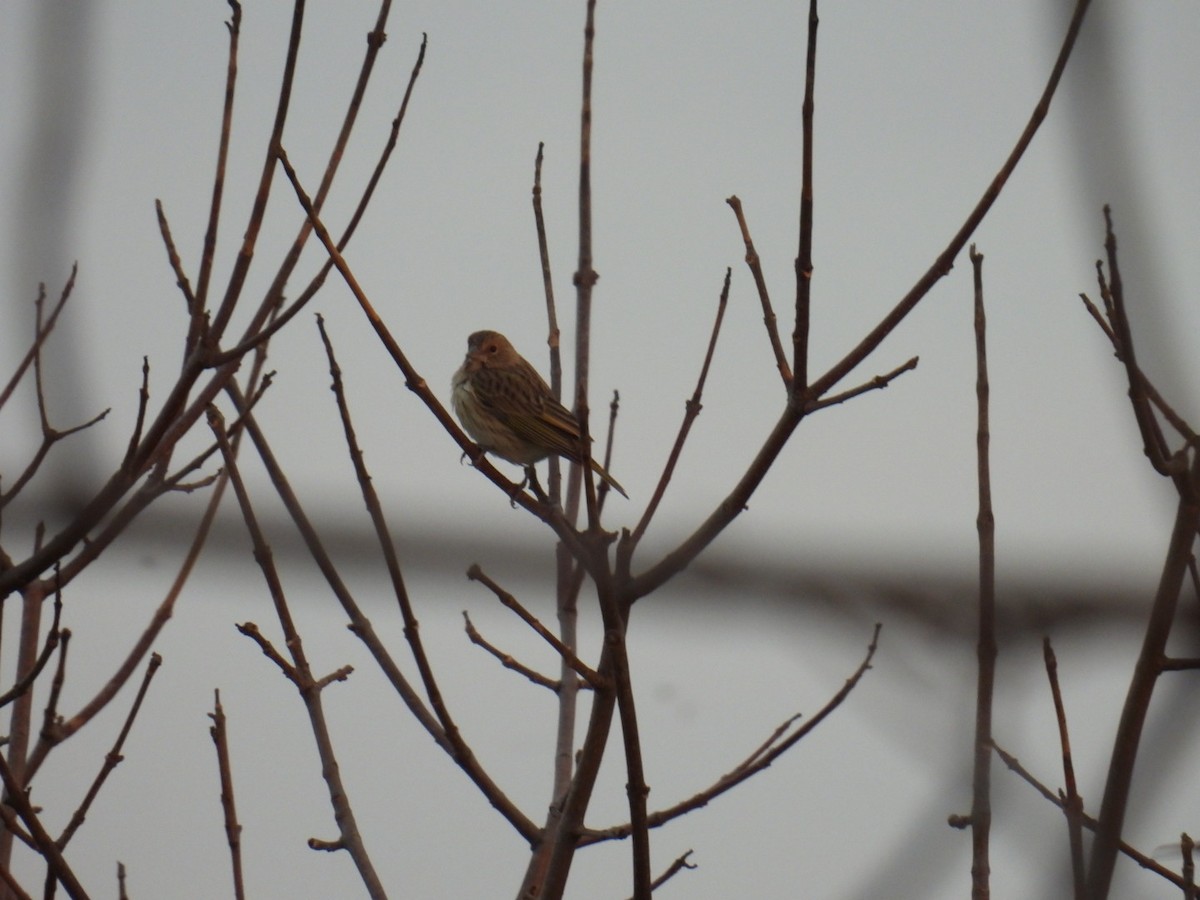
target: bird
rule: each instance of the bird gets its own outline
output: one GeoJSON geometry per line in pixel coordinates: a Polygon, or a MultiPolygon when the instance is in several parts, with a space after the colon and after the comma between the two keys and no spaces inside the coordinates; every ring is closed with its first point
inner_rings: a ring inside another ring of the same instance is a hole
{"type": "Polygon", "coordinates": [[[627,492],[602,466],[589,456],[585,461],[581,455],[579,422],[575,415],[558,401],[536,369],[516,350],[505,336],[496,331],[482,330],[469,335],[464,361],[452,378],[452,403],[455,413],[466,432],[486,451],[531,470],[533,464],[551,455],[557,455],[577,463],[586,462],[593,472],[628,500],[627,492]]]}

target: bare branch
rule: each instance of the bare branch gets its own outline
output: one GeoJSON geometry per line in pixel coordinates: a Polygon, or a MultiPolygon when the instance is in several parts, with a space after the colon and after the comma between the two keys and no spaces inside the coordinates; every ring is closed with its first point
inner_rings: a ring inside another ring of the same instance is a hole
{"type": "Polygon", "coordinates": [[[219,689],[214,694],[214,711],[209,714],[213,722],[210,733],[216,749],[221,790],[221,801],[227,841],[230,852],[235,900],[244,900],[245,896],[242,869],[240,836],[242,829],[237,816],[225,714],[220,701],[219,689]]]}
{"type": "Polygon", "coordinates": [[[618,570],[628,576],[629,560],[649,525],[667,489],[692,426],[702,409],[701,399],[727,305],[731,281],[731,270],[727,267],[718,302],[717,310],[704,359],[692,397],[685,404],[685,415],[653,495],[631,535],[621,541],[618,552],[618,570]]]}
{"type": "Polygon", "coordinates": [[[972,244],[969,253],[973,268],[974,322],[976,361],[977,426],[976,433],[977,455],[979,575],[977,666],[977,697],[974,741],[972,823],[972,900],[986,900],[990,897],[991,767],[991,742],[997,649],[995,613],[995,523],[991,497],[989,400],[990,392],[987,363],[986,322],[983,287],[983,257],[972,244]]]}
{"type": "Polygon", "coordinates": [[[521,663],[511,655],[497,648],[480,634],[471,621],[468,613],[464,609],[463,614],[466,633],[471,642],[483,649],[500,662],[504,667],[520,674],[534,684],[548,689],[557,694],[561,688],[561,682],[546,676],[521,663]]]}
{"type": "Polygon", "coordinates": [[[793,383],[793,373],[787,361],[778,329],[777,318],[770,300],[768,290],[758,254],[754,246],[744,214],[740,199],[735,195],[728,197],[726,202],[734,212],[746,249],[745,261],[754,279],[763,313],[763,319],[779,373],[785,388],[790,390],[793,383]]]}
{"type": "MultiPolygon", "coordinates": [[[[822,708],[819,712],[798,728],[790,730],[792,725],[800,719],[799,715],[792,716],[775,729],[772,734],[739,764],[703,791],[669,808],[651,813],[648,818],[649,827],[658,827],[691,811],[707,805],[712,800],[765,769],[810,733],[846,699],[867,671],[876,652],[881,625],[877,623],[865,657],[856,670],[847,680],[843,686],[822,708]]],[[[581,846],[597,842],[628,837],[631,826],[625,824],[598,831],[589,831],[579,839],[581,846]]]]}
{"type": "Polygon", "coordinates": [[[868,382],[846,391],[835,395],[828,396],[809,405],[808,411],[811,412],[840,404],[870,391],[886,389],[897,378],[906,372],[917,369],[919,358],[914,356],[888,373],[876,376],[868,382]]]}
{"type": "MultiPolygon", "coordinates": [[[[993,744],[995,751],[1008,768],[1029,784],[1046,799],[1060,809],[1064,808],[1064,801],[1029,772],[1016,757],[1006,751],[998,745],[993,744]]],[[[1181,888],[1185,886],[1183,879],[1174,872],[1158,863],[1152,858],[1142,853],[1124,841],[1118,841],[1118,850],[1141,867],[1150,871],[1181,888]]],[[[1098,831],[1099,825],[1098,821],[1085,813],[1081,813],[1080,821],[1083,826],[1094,832],[1098,831]]]]}
{"type": "Polygon", "coordinates": [[[48,868],[48,873],[60,883],[72,900],[88,900],[88,895],[74,874],[58,846],[42,825],[30,803],[25,789],[15,776],[8,764],[0,753],[0,774],[6,793],[5,802],[13,807],[26,826],[48,868]]]}
{"type": "Polygon", "coordinates": [[[810,0],[807,35],[805,91],[802,106],[802,161],[799,236],[799,245],[795,265],[796,286],[795,317],[793,336],[793,360],[795,376],[792,385],[793,394],[803,392],[808,388],[808,359],[811,299],[811,285],[813,273],[812,249],[813,229],[813,162],[815,70],[818,24],[817,0],[810,0]]]}
{"type": "Polygon", "coordinates": [[[1066,34],[1044,90],[1026,126],[1005,162],[965,221],[927,271],[887,315],[841,360],[806,389],[807,397],[820,398],[865,359],[915,307],[934,285],[952,269],[954,261],[991,208],[1026,151],[1045,118],[1074,45],[1091,0],[1077,0],[1066,34]]]}
{"type": "Polygon", "coordinates": [[[1068,826],[1074,891],[1076,900],[1086,900],[1086,879],[1082,833],[1083,802],[1078,792],[1074,770],[1064,704],[1057,676],[1057,661],[1048,636],[1043,640],[1044,660],[1056,713],[1062,751],[1065,791],[1063,798],[1063,807],[1068,826]]]}
{"type": "Polygon", "coordinates": [[[37,319],[39,323],[30,347],[8,382],[0,392],[0,409],[4,406],[29,367],[40,353],[41,348],[55,327],[59,315],[70,297],[73,290],[78,267],[77,263],[72,266],[71,273],[58,300],[44,324],[41,321],[41,310],[45,300],[45,284],[39,285],[39,292],[34,304],[38,312],[37,319]]]}
{"type": "MultiPolygon", "coordinates": [[[[273,559],[273,555],[260,526],[241,477],[236,456],[230,446],[219,411],[211,407],[208,422],[220,445],[228,474],[254,547],[254,554],[270,593],[291,660],[291,676],[308,714],[341,842],[350,855],[372,900],[382,900],[386,894],[365,847],[339,768],[325,716],[320,685],[313,677],[300,635],[293,620],[273,559]]],[[[269,643],[255,629],[251,632],[238,628],[258,641],[264,653],[268,653],[269,643]]],[[[287,674],[286,663],[276,654],[272,657],[287,674]]]]}
{"type": "Polygon", "coordinates": [[[163,659],[156,653],[151,655],[143,680],[116,740],[106,756],[101,769],[97,774],[84,798],[64,829],[57,842],[59,849],[64,848],[84,821],[88,811],[111,772],[124,760],[121,752],[142,704],[151,682],[160,666],[163,659]]]}
{"type": "Polygon", "coordinates": [[[597,673],[585,664],[535,617],[518,602],[515,597],[499,586],[496,582],[486,575],[478,564],[472,564],[467,571],[467,577],[486,586],[504,606],[514,612],[555,650],[569,667],[594,688],[601,689],[611,687],[599,677],[597,673]]]}

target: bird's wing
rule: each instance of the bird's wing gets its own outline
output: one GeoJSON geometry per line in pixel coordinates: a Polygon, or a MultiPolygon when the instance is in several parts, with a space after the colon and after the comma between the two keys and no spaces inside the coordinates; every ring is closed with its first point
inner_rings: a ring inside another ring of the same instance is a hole
{"type": "Polygon", "coordinates": [[[549,452],[575,460],[578,456],[579,427],[574,415],[553,397],[547,385],[532,368],[520,368],[497,371],[484,368],[475,373],[473,386],[476,398],[504,424],[521,438],[546,449],[549,452]]]}

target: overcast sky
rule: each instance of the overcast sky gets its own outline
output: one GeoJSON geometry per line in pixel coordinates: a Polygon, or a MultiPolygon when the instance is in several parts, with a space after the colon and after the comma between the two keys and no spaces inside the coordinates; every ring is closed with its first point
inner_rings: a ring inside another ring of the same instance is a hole
{"type": "MultiPolygon", "coordinates": [[[[712,547],[713,561],[637,607],[629,636],[654,809],[695,792],[732,767],[793,712],[814,713],[861,661],[874,620],[885,623],[876,665],[844,707],[779,764],[729,796],[652,836],[656,872],[689,848],[700,869],[677,876],[663,897],[964,897],[969,889],[970,839],[944,822],[969,808],[974,639],[969,629],[976,536],[974,365],[970,267],[966,256],[842,389],[920,355],[920,366],[890,386],[805,421],[742,517],[712,547]],[[925,618],[898,608],[898,587],[934,598],[925,618]],[[740,563],[768,576],[723,582],[715,574],[740,563]]],[[[1077,298],[1095,292],[1105,203],[1112,203],[1139,356],[1156,385],[1194,425],[1200,416],[1199,273],[1200,17],[1192,4],[1096,2],[1045,126],[974,240],[984,256],[992,388],[992,459],[1000,577],[1013,599],[1151,598],[1173,516],[1174,492],[1146,464],[1112,350],[1077,298]]],[[[726,267],[734,269],[729,306],[698,423],[635,571],[678,544],[730,490],[778,416],[784,399],[728,196],[741,197],[785,336],[794,292],[805,15],[799,3],[600,3],[597,13],[593,164],[595,257],[591,407],[602,414],[614,389],[622,398],[612,470],[633,499],[609,498],[607,526],[632,527],[651,494],[696,380],[726,267]]],[[[64,428],[111,406],[110,416],[54,459],[38,496],[89,497],[120,459],[134,420],[144,355],[158,401],[175,378],[186,316],[154,219],[161,199],[186,268],[195,273],[211,189],[228,45],[223,2],[9,3],[0,12],[0,284],[6,312],[0,340],[3,379],[25,349],[38,281],[55,297],[78,260],[76,293],[47,353],[52,419],[64,428]]],[[[499,329],[545,373],[546,320],[530,198],[537,142],[545,141],[544,202],[564,346],[572,347],[582,1],[513,4],[399,3],[326,218],[336,231],[358,198],[400,103],[424,31],[430,42],[396,155],[346,257],[378,311],[443,402],[472,330],[499,329]]],[[[817,75],[812,369],[820,373],[842,357],[903,295],[949,241],[1019,136],[1048,75],[1070,12],[1062,0],[823,4],[817,75]]],[[[309,852],[303,840],[335,835],[303,709],[285,680],[232,625],[249,619],[278,632],[239,521],[230,513],[161,640],[165,663],[116,773],[67,856],[98,896],[113,892],[115,859],[128,864],[132,897],[226,896],[229,884],[207,716],[217,687],[228,711],[251,897],[357,896],[348,857],[309,852]]],[[[310,307],[327,318],[370,467],[391,513],[419,615],[460,722],[480,757],[534,820],[548,803],[554,708],[549,694],[504,671],[461,637],[463,608],[499,644],[546,670],[554,660],[462,573],[474,561],[551,618],[553,576],[548,532],[476,474],[409,391],[343,284],[333,276],[310,307]]],[[[283,521],[257,466],[248,463],[318,669],[355,664],[356,675],[326,693],[338,750],[367,844],[394,896],[484,898],[513,895],[528,851],[411,720],[355,640],[283,521]]],[[[312,315],[304,312],[270,346],[277,379],[259,415],[319,527],[336,536],[363,603],[399,652],[402,631],[377,560],[353,541],[366,532],[312,315]]],[[[172,580],[203,497],[185,498],[67,593],[68,622],[77,635],[65,708],[73,712],[121,657],[172,580]]],[[[285,145],[302,179],[315,190],[359,68],[373,5],[310,3],[285,145]]],[[[1064,617],[1054,625],[1085,800],[1094,812],[1142,624],[1119,617],[1097,623],[1064,617]]],[[[291,14],[284,3],[245,3],[218,288],[240,243],[269,134],[291,14]]],[[[998,768],[995,895],[1055,897],[1065,867],[1065,831],[1051,807],[998,768]]],[[[1040,630],[1019,628],[1001,651],[996,738],[1057,787],[1059,751],[1040,663],[1040,630]]],[[[1196,827],[1195,715],[1151,719],[1169,774],[1136,790],[1128,839],[1146,851],[1196,827]]],[[[127,699],[56,755],[34,794],[60,828],[117,730],[127,699]]],[[[628,895],[627,845],[581,852],[568,895],[588,900],[628,895]]],[[[282,178],[276,185],[248,294],[260,296],[302,217],[282,178]]],[[[0,417],[0,469],[8,484],[36,446],[35,410],[25,392],[0,417]]],[[[623,773],[606,769],[588,824],[624,820],[623,773]]],[[[1112,896],[1173,897],[1163,883],[1128,866],[1112,896]]],[[[28,547],[34,508],[4,521],[3,545],[14,556],[28,547]]],[[[1183,691],[1197,676],[1177,675],[1164,688],[1162,709],[1189,709],[1183,691]]],[[[312,246],[290,286],[293,297],[324,259],[312,246]]],[[[598,646],[595,610],[585,606],[585,656],[598,646]]]]}

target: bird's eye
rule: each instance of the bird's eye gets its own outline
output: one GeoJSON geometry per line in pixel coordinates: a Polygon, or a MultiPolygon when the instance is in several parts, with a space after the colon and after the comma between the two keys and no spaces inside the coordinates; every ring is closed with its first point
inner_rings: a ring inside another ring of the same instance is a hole
{"type": "Polygon", "coordinates": [[[492,344],[487,347],[488,353],[495,354],[498,350],[498,345],[492,344]]]}

